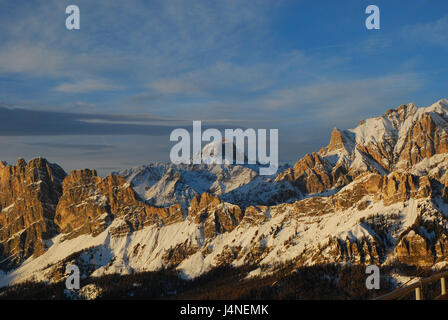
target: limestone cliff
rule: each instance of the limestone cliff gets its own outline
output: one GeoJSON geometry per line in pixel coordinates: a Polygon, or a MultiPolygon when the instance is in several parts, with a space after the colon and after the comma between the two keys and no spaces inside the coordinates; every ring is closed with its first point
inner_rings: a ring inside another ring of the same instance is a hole
{"type": "Polygon", "coordinates": [[[40,255],[45,251],[46,247],[45,241],[55,235],[57,231],[54,221],[56,209],[62,190],[62,181],[66,175],[63,169],[56,164],[52,164],[41,158],[37,158],[26,163],[24,159],[19,159],[15,165],[0,164],[0,255],[3,267],[13,267],[32,255],[40,255]]]}

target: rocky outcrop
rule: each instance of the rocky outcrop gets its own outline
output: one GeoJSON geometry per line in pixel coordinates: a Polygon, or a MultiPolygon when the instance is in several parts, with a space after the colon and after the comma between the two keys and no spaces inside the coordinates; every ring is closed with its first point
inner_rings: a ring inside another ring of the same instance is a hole
{"type": "Polygon", "coordinates": [[[84,169],[72,172],[63,182],[63,193],[56,210],[55,222],[59,227],[62,233],[68,234],[72,237],[88,233],[95,235],[100,233],[115,219],[121,218],[122,224],[117,223],[113,231],[114,234],[121,234],[141,229],[147,225],[156,223],[167,224],[182,220],[183,216],[181,208],[177,205],[167,208],[158,208],[147,205],[137,199],[136,194],[124,179],[115,175],[111,175],[105,178],[98,177],[95,170],[84,169]]]}
{"type": "Polygon", "coordinates": [[[394,172],[389,175],[384,177],[382,192],[384,205],[389,205],[398,202],[402,202],[417,194],[417,179],[411,175],[407,173],[402,173],[394,172]]]}
{"type": "Polygon", "coordinates": [[[398,161],[402,167],[406,167],[408,168],[416,164],[425,158],[429,158],[435,154],[446,153],[448,150],[448,136],[446,128],[447,119],[443,119],[443,115],[424,113],[418,122],[413,123],[405,138],[406,143],[404,143],[402,149],[398,151],[399,156],[398,161]],[[434,118],[435,118],[439,121],[437,125],[434,118]]]}
{"type": "Polygon", "coordinates": [[[330,142],[326,149],[326,152],[331,152],[339,150],[343,150],[343,151],[348,153],[352,151],[352,146],[354,143],[353,139],[353,135],[346,131],[342,131],[336,128],[334,128],[331,135],[330,142]]]}
{"type": "Polygon", "coordinates": [[[435,250],[436,258],[437,262],[441,261],[445,261],[448,260],[448,235],[444,234],[436,241],[435,246],[435,250]]]}
{"type": "Polygon", "coordinates": [[[434,262],[434,258],[430,248],[425,238],[412,230],[402,238],[395,248],[395,252],[397,260],[402,263],[410,265],[423,266],[431,266],[434,262]]]}
{"type": "Polygon", "coordinates": [[[197,245],[192,245],[187,239],[186,241],[174,247],[167,249],[165,253],[163,254],[162,259],[166,268],[169,269],[173,268],[177,266],[184,260],[193,254],[196,253],[199,248],[197,245]]]}
{"type": "Polygon", "coordinates": [[[448,202],[448,158],[437,155],[448,152],[448,104],[443,102],[422,110],[411,104],[388,110],[382,117],[363,120],[354,130],[333,130],[328,146],[306,156],[274,177],[261,177],[249,167],[224,165],[211,168],[200,166],[151,165],[142,170],[129,170],[124,177],[113,174],[102,178],[93,170],[86,169],[73,171],[67,177],[61,168],[42,159],[34,159],[27,164],[22,158],[14,167],[0,161],[0,257],[6,267],[15,266],[28,257],[45,254],[47,240],[60,233],[54,241],[56,245],[85,234],[93,236],[84,238],[92,247],[79,250],[76,263],[83,263],[88,273],[147,268],[176,268],[197,275],[213,267],[229,264],[260,264],[261,269],[287,259],[299,265],[332,263],[367,264],[383,264],[393,260],[410,265],[427,266],[446,259],[448,252],[448,211],[442,199],[448,202]],[[108,243],[104,246],[99,242],[101,232],[108,243]],[[96,265],[90,259],[97,259],[96,265]]]}
{"type": "Polygon", "coordinates": [[[267,221],[268,217],[263,213],[267,211],[267,207],[263,206],[256,207],[252,206],[245,209],[244,216],[241,223],[244,224],[254,226],[259,225],[267,221]]]}
{"type": "Polygon", "coordinates": [[[111,221],[112,219],[109,200],[104,191],[98,186],[102,181],[101,177],[98,177],[95,170],[90,170],[86,169],[72,172],[63,182],[63,193],[56,210],[55,222],[59,227],[62,233],[69,233],[77,230],[76,235],[91,232],[95,234],[103,230],[107,220],[111,221]]]}
{"type": "Polygon", "coordinates": [[[417,193],[417,198],[420,198],[431,197],[433,192],[432,191],[433,188],[431,183],[431,179],[427,176],[421,176],[420,178],[419,176],[419,181],[418,183],[419,185],[417,193]]]}
{"type": "Polygon", "coordinates": [[[307,155],[296,163],[293,168],[285,170],[276,177],[275,181],[287,180],[296,185],[302,193],[313,194],[322,192],[335,187],[343,186],[351,181],[351,177],[347,175],[346,169],[342,166],[331,167],[329,163],[317,153],[307,154],[307,155]]]}
{"type": "Polygon", "coordinates": [[[243,218],[243,213],[240,207],[229,203],[221,202],[219,198],[208,193],[204,193],[199,197],[198,195],[194,197],[189,208],[188,215],[189,219],[193,219],[195,223],[203,224],[204,235],[208,238],[212,238],[219,234],[231,231],[240,223],[243,218]]]}
{"type": "Polygon", "coordinates": [[[330,240],[330,245],[335,244],[336,248],[336,252],[339,256],[339,261],[344,262],[348,262],[356,264],[381,264],[385,258],[378,252],[381,252],[383,245],[378,245],[376,241],[372,239],[368,239],[364,237],[363,239],[357,240],[347,238],[346,240],[338,239],[337,241],[333,240],[330,240]]]}
{"type": "MultiPolygon", "coordinates": [[[[276,181],[287,180],[295,183],[303,193],[310,194],[318,193],[344,186],[363,173],[377,173],[385,176],[399,170],[408,170],[423,160],[448,151],[448,122],[446,101],[441,101],[421,111],[413,104],[403,105],[395,109],[388,110],[383,116],[361,122],[359,126],[352,130],[340,130],[335,128],[332,132],[329,145],[318,152],[306,155],[296,163],[294,167],[282,172],[277,176],[276,181]]],[[[394,186],[394,176],[388,183],[385,197],[387,202],[396,202],[391,193],[394,189],[400,193],[404,194],[404,189],[397,190],[396,188],[412,188],[406,192],[414,192],[411,182],[394,186]]],[[[428,195],[428,188],[421,190],[421,195],[428,195]]]]}
{"type": "Polygon", "coordinates": [[[349,187],[343,189],[338,193],[332,197],[334,201],[336,208],[341,209],[346,209],[358,204],[361,199],[368,195],[376,195],[380,193],[382,189],[383,183],[383,178],[381,175],[373,173],[374,174],[367,174],[357,177],[349,187]]]}
{"type": "Polygon", "coordinates": [[[42,254],[46,248],[45,241],[56,234],[57,230],[53,222],[56,206],[62,191],[62,181],[66,175],[63,169],[56,165],[52,164],[41,158],[36,158],[27,163],[20,158],[15,166],[8,165],[3,162],[0,166],[0,256],[3,262],[2,266],[7,268],[15,266],[30,256],[42,254]]]}

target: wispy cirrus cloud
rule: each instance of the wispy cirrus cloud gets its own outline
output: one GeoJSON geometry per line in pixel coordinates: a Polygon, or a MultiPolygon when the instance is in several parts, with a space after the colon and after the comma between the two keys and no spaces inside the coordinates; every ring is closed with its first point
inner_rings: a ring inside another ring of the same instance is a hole
{"type": "Polygon", "coordinates": [[[65,62],[64,53],[54,49],[54,48],[51,49],[42,44],[33,44],[10,42],[12,43],[4,43],[0,48],[0,72],[15,73],[19,73],[33,75],[55,75],[57,71],[63,69],[65,62]]]}
{"type": "Polygon", "coordinates": [[[54,88],[54,90],[62,92],[71,93],[89,92],[96,91],[114,91],[123,89],[121,86],[114,85],[106,81],[95,79],[87,79],[71,82],[63,83],[54,88]]]}
{"type": "MultiPolygon", "coordinates": [[[[398,2],[381,0],[382,29],[376,33],[364,30],[363,4],[350,5],[329,3],[325,5],[302,1],[234,0],[228,1],[188,0],[131,0],[124,2],[101,0],[76,0],[81,12],[81,30],[72,32],[65,29],[65,8],[72,1],[58,0],[17,2],[0,0],[0,100],[9,103],[7,108],[0,108],[0,139],[2,150],[15,150],[14,154],[27,153],[31,148],[12,148],[8,141],[24,139],[45,140],[46,144],[35,145],[52,155],[64,154],[67,161],[87,161],[80,151],[83,144],[102,145],[95,140],[100,136],[108,143],[117,144],[117,149],[102,149],[108,156],[108,166],[127,163],[128,157],[151,160],[166,157],[169,143],[164,135],[175,126],[191,125],[191,120],[211,120],[218,125],[239,124],[254,127],[275,127],[280,129],[282,149],[291,157],[318,147],[327,140],[329,126],[354,127],[361,118],[379,115],[387,108],[411,101],[418,104],[431,103],[446,87],[444,72],[435,73],[444,67],[446,38],[447,19],[433,14],[419,17],[419,23],[405,19],[395,22],[394,15],[407,16],[398,2]]],[[[103,163],[105,156],[99,153],[94,163],[103,163]]]]}
{"type": "Polygon", "coordinates": [[[407,25],[402,28],[402,36],[409,41],[430,44],[442,47],[448,48],[448,15],[430,22],[414,24],[407,25]]]}
{"type": "MultiPolygon", "coordinates": [[[[160,79],[150,83],[147,87],[157,94],[164,95],[187,94],[200,94],[204,91],[191,80],[189,81],[185,79],[171,78],[172,79],[160,79]]],[[[151,98],[151,96],[148,97],[151,98]]]]}

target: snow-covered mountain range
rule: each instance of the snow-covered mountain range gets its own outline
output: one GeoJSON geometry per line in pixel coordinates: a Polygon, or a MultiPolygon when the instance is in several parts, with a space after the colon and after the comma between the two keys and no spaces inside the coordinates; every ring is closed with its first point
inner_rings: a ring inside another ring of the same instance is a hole
{"type": "MultiPolygon", "coordinates": [[[[329,145],[300,159],[292,166],[283,166],[274,177],[259,176],[256,166],[223,164],[179,165],[156,163],[121,171],[104,178],[98,177],[94,169],[74,171],[67,175],[60,167],[40,158],[26,162],[21,158],[16,165],[0,164],[0,225],[1,285],[31,280],[40,281],[58,281],[64,278],[65,266],[74,263],[79,266],[84,277],[175,268],[184,277],[193,278],[221,265],[253,265],[257,267],[250,275],[268,274],[279,262],[290,262],[300,266],[328,263],[374,264],[385,265],[396,262],[427,267],[448,259],[447,203],[448,195],[448,100],[443,99],[428,107],[418,108],[412,103],[388,110],[380,117],[363,120],[354,130],[333,129],[329,145]]],[[[205,148],[222,147],[213,144],[205,148]]]]}
{"type": "MultiPolygon", "coordinates": [[[[258,174],[258,165],[205,164],[197,165],[177,165],[169,163],[154,163],[130,169],[126,169],[116,173],[126,179],[141,198],[146,200],[149,204],[157,206],[168,206],[178,203],[186,209],[194,196],[207,192],[217,195],[223,200],[243,206],[256,204],[265,205],[295,200],[301,197],[301,192],[288,181],[274,182],[275,176],[263,176],[258,174]]],[[[279,169],[284,170],[289,167],[285,165],[279,169]]],[[[209,148],[208,144],[203,148],[209,148]]]]}

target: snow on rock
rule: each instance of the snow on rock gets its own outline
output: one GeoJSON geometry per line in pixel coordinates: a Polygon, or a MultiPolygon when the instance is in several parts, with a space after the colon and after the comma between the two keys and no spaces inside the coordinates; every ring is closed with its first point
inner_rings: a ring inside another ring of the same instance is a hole
{"type": "MultiPolygon", "coordinates": [[[[193,165],[152,164],[119,172],[132,186],[142,199],[146,199],[149,204],[166,207],[179,202],[185,209],[195,195],[207,192],[220,196],[226,201],[243,205],[248,204],[271,204],[276,202],[276,198],[283,201],[300,199],[301,195],[297,188],[286,182],[278,183],[271,183],[272,176],[259,176],[257,166],[245,165],[211,164],[193,165]],[[286,189],[289,195],[286,199],[281,197],[280,194],[285,194],[286,189]]],[[[285,170],[288,166],[281,166],[278,171],[285,170]]]]}
{"type": "MultiPolygon", "coordinates": [[[[349,239],[359,241],[365,238],[378,240],[378,235],[367,225],[362,222],[362,218],[367,218],[379,213],[385,216],[398,213],[399,218],[395,223],[398,229],[391,233],[391,237],[397,239],[400,233],[415,222],[418,212],[416,205],[428,200],[417,200],[410,199],[409,204],[397,203],[386,207],[379,202],[372,203],[368,208],[360,211],[355,207],[313,215],[300,212],[300,202],[258,208],[263,212],[264,222],[256,224],[243,221],[232,231],[219,234],[215,237],[205,238],[203,230],[203,226],[190,219],[163,227],[151,226],[124,236],[112,237],[109,232],[113,225],[97,236],[83,235],[73,239],[61,241],[62,237],[57,235],[53,240],[53,245],[42,255],[36,258],[29,258],[17,269],[1,277],[0,285],[28,280],[46,280],[57,263],[77,252],[83,252],[81,258],[95,269],[89,276],[98,276],[114,273],[127,274],[137,271],[149,271],[160,270],[166,266],[166,254],[171,250],[185,245],[194,250],[185,256],[176,268],[184,278],[194,278],[223,263],[230,263],[238,267],[253,261],[268,272],[270,266],[302,257],[305,265],[315,263],[315,253],[319,255],[319,259],[338,260],[340,254],[332,255],[330,248],[325,249],[330,238],[349,239]]],[[[301,201],[313,201],[312,198],[301,201]]]]}
{"type": "MultiPolygon", "coordinates": [[[[16,268],[6,273],[0,273],[0,286],[31,280],[38,281],[58,281],[52,276],[69,262],[79,264],[83,277],[91,276],[96,277],[111,273],[129,274],[135,272],[175,268],[183,278],[195,278],[216,267],[229,264],[234,266],[253,265],[257,267],[249,276],[268,274],[280,263],[293,261],[297,265],[304,266],[325,263],[365,263],[386,264],[394,262],[407,248],[397,253],[396,248],[405,238],[421,237],[432,243],[437,261],[446,257],[445,246],[448,240],[437,234],[438,230],[446,230],[448,213],[445,185],[448,159],[446,152],[429,152],[413,157],[406,167],[400,167],[399,159],[412,137],[409,132],[415,123],[426,117],[440,129],[442,139],[447,126],[448,100],[442,100],[426,108],[418,108],[411,103],[388,111],[383,116],[365,120],[355,129],[342,131],[335,130],[329,147],[302,159],[301,166],[283,166],[285,179],[258,175],[257,165],[244,165],[216,164],[216,159],[210,159],[209,164],[195,165],[151,164],[119,172],[145,202],[164,207],[179,202],[188,214],[168,225],[156,224],[118,234],[111,232],[126,221],[118,217],[96,236],[85,234],[69,239],[63,233],[46,240],[46,250],[41,255],[29,257],[16,268]],[[321,184],[315,193],[299,191],[303,184],[313,187],[312,183],[321,184]],[[431,189],[431,193],[420,190],[425,186],[431,189]],[[387,202],[395,195],[401,197],[387,202]],[[303,180],[294,181],[297,176],[303,180]]],[[[215,157],[226,142],[206,145],[206,155],[215,157]]],[[[96,288],[85,287],[85,299],[100,294],[96,288]]],[[[101,196],[93,194],[90,199],[101,204],[105,202],[101,196]]],[[[15,204],[11,204],[1,211],[7,214],[15,204]]],[[[397,283],[406,280],[397,277],[397,283]]]]}

